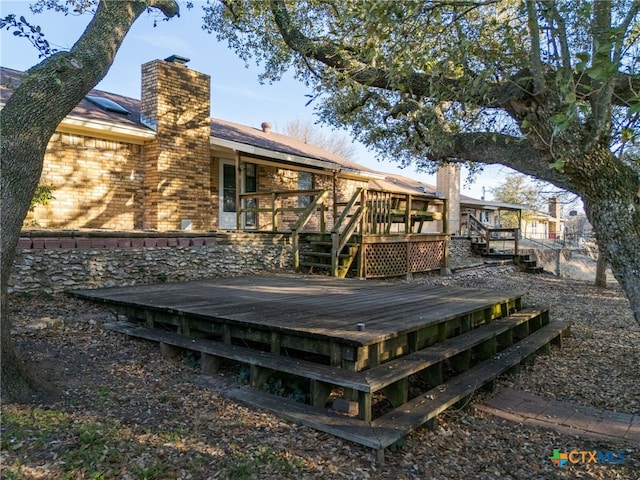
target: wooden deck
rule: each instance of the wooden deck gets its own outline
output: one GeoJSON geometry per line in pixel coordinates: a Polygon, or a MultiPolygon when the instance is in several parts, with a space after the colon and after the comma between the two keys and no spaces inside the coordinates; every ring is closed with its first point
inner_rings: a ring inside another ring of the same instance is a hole
{"type": "Polygon", "coordinates": [[[554,325],[545,309],[523,308],[522,292],[505,292],[330,277],[282,274],[278,275],[237,277],[202,281],[76,291],[77,296],[115,305],[131,321],[109,324],[106,328],[178,348],[200,352],[203,370],[210,373],[218,368],[220,359],[230,359],[250,366],[251,389],[237,395],[246,402],[278,412],[286,417],[384,452],[384,448],[496,377],[559,338],[567,329],[567,325],[554,325]],[[299,404],[260,391],[273,372],[303,378],[309,385],[309,405],[299,404]],[[338,388],[343,401],[356,406],[357,418],[337,414],[326,409],[338,388]],[[379,413],[375,403],[380,396],[392,409],[379,413]],[[421,394],[410,393],[409,384],[416,381],[425,389],[421,394]]]}
{"type": "MultiPolygon", "coordinates": [[[[280,335],[279,347],[330,355],[338,344],[343,352],[339,366],[346,367],[343,361],[357,361],[356,370],[367,368],[368,352],[358,354],[357,349],[382,345],[387,341],[400,338],[460,318],[474,319],[476,324],[506,315],[509,310],[520,310],[523,292],[502,292],[354,279],[337,279],[329,277],[301,275],[269,275],[265,276],[247,276],[213,280],[76,291],[76,295],[95,301],[101,301],[124,307],[124,313],[136,316],[151,326],[155,323],[174,325],[180,333],[191,334],[196,331],[241,338],[259,343],[269,336],[265,343],[274,344],[274,335],[280,335]]],[[[459,322],[449,328],[461,328],[459,322]]]]}

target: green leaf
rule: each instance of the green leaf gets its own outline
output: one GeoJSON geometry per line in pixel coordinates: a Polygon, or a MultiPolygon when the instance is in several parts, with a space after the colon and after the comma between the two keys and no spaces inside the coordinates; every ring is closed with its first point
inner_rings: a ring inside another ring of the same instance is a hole
{"type": "Polygon", "coordinates": [[[587,62],[590,58],[590,56],[588,52],[580,52],[576,54],[576,56],[579,60],[583,62],[587,62]]]}
{"type": "Polygon", "coordinates": [[[607,76],[607,70],[601,65],[597,65],[599,66],[591,66],[593,67],[587,69],[586,72],[589,77],[595,80],[600,81],[606,80],[607,76]]]}
{"type": "Polygon", "coordinates": [[[549,164],[549,168],[554,169],[560,172],[563,172],[565,164],[564,160],[560,159],[556,160],[556,161],[549,164]]]}

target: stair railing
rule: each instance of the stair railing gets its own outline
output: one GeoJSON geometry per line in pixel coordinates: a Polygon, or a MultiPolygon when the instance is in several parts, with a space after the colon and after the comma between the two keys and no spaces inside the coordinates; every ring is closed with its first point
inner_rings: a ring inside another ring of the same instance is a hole
{"type": "MultiPolygon", "coordinates": [[[[299,232],[306,226],[313,214],[319,206],[324,205],[324,201],[329,196],[329,191],[325,189],[320,194],[316,195],[313,201],[309,205],[301,214],[297,222],[292,226],[291,231],[293,262],[294,270],[298,270],[300,266],[299,239],[299,232]]],[[[324,220],[324,214],[321,218],[321,230],[323,234],[325,229],[324,220]]]]}
{"type": "Polygon", "coordinates": [[[363,188],[358,188],[336,221],[331,232],[332,241],[331,262],[331,276],[338,276],[338,262],[340,253],[344,248],[354,232],[361,223],[367,209],[365,203],[366,190],[363,188]],[[343,224],[348,218],[348,221],[343,228],[343,224]]]}

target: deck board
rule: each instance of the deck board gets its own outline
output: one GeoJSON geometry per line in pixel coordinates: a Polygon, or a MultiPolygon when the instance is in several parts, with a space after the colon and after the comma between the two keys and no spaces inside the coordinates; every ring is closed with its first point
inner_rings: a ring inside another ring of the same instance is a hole
{"type": "Polygon", "coordinates": [[[169,283],[76,291],[76,295],[95,301],[101,301],[122,306],[168,312],[221,323],[335,340],[344,344],[364,346],[456,316],[490,307],[522,296],[523,292],[503,292],[392,282],[283,274],[247,276],[177,283],[169,283]],[[358,323],[365,323],[365,331],[357,331],[358,323]]]}

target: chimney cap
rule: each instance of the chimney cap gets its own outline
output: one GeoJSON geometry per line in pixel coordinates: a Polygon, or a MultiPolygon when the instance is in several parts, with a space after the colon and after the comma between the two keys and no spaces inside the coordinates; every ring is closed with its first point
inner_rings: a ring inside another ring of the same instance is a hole
{"type": "Polygon", "coordinates": [[[189,58],[174,54],[164,59],[167,62],[179,64],[185,64],[189,62],[190,60],[189,58]]]}

